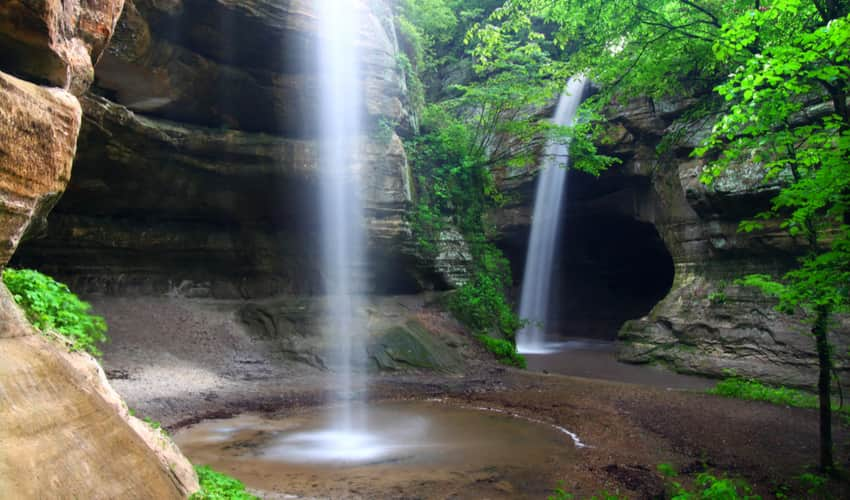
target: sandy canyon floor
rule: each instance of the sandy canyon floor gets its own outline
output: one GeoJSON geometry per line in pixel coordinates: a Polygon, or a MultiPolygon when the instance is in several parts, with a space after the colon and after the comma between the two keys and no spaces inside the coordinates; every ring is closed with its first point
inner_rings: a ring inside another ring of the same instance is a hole
{"type": "MultiPolygon", "coordinates": [[[[563,438],[564,453],[547,451],[516,463],[480,462],[455,470],[402,471],[383,466],[342,468],[330,475],[318,470],[289,475],[285,484],[246,480],[248,486],[267,498],[545,498],[560,484],[581,499],[602,490],[635,498],[653,498],[663,493],[665,484],[655,466],[668,462],[683,472],[686,483],[706,467],[720,474],[745,477],[768,499],[779,485],[804,472],[817,460],[817,416],[814,411],[713,397],[695,389],[666,389],[663,383],[646,385],[517,370],[492,362],[470,339],[463,373],[378,373],[361,393],[371,401],[437,401],[452,408],[477,408],[566,429],[576,434],[588,446],[577,448],[570,439],[563,438]]],[[[157,420],[177,436],[203,420],[247,415],[252,418],[292,418],[311,414],[328,400],[325,371],[273,353],[266,340],[253,338],[235,319],[235,305],[224,301],[164,299],[92,299],[96,311],[108,319],[112,342],[104,348],[103,364],[111,381],[137,415],[157,420]]],[[[850,452],[848,431],[836,421],[837,457],[845,463],[850,452]]],[[[417,314],[428,314],[450,326],[451,322],[419,303],[403,307],[417,314]]],[[[837,498],[849,492],[837,483],[834,488],[837,498]]],[[[264,470],[265,477],[275,476],[274,470],[264,470]]]]}

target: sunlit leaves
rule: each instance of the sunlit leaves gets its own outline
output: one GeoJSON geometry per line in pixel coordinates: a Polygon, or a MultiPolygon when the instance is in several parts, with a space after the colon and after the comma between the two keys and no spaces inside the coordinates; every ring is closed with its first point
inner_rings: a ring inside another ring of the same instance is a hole
{"type": "MultiPolygon", "coordinates": [[[[780,180],[783,187],[773,200],[771,210],[760,215],[759,219],[778,218],[791,236],[797,238],[807,250],[798,267],[779,279],[762,275],[747,276],[742,282],[777,297],[783,310],[835,311],[845,309],[850,301],[850,234],[846,224],[850,200],[850,119],[845,105],[850,84],[850,20],[846,17],[825,21],[812,2],[801,0],[780,0],[768,4],[764,9],[748,11],[725,25],[714,48],[718,59],[738,65],[716,89],[728,104],[714,128],[712,135],[696,153],[715,157],[703,174],[703,181],[710,183],[720,177],[730,166],[748,161],[759,165],[765,172],[765,180],[780,180]]],[[[748,232],[760,229],[762,225],[755,221],[743,221],[741,229],[748,232]]]]}

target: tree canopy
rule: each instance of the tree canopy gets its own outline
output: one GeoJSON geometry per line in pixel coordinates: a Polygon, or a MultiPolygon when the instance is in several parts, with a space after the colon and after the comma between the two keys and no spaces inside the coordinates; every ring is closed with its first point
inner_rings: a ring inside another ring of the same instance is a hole
{"type": "MultiPolygon", "coordinates": [[[[850,0],[510,0],[491,2],[471,15],[458,15],[458,2],[434,0],[406,0],[412,11],[430,19],[418,21],[429,49],[450,47],[456,59],[458,32],[469,27],[463,41],[475,71],[440,105],[479,137],[467,142],[475,153],[470,168],[524,162],[538,151],[540,139],[571,141],[573,167],[597,173],[616,161],[598,153],[602,109],[638,97],[696,97],[702,108],[698,115],[713,125],[705,141],[693,154],[704,159],[703,181],[709,185],[735,168],[758,169],[764,181],[780,186],[770,209],[740,223],[742,232],[761,231],[764,219],[778,220],[800,247],[799,266],[782,276],[754,275],[742,277],[741,283],[756,286],[779,299],[780,310],[811,317],[821,368],[819,383],[822,405],[821,433],[829,431],[829,387],[832,358],[827,335],[833,313],[846,311],[850,305],[850,119],[848,108],[850,80],[850,0]],[[572,130],[549,128],[528,109],[539,108],[557,93],[569,77],[583,74],[597,85],[599,92],[585,103],[583,118],[572,130]]],[[[831,435],[822,434],[822,466],[831,468],[831,435]]],[[[435,68],[447,62],[435,53],[435,68]]]]}

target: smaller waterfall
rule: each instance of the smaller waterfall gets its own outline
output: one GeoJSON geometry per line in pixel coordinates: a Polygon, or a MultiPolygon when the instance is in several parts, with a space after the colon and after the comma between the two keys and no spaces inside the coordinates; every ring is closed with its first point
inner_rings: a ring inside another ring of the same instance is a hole
{"type": "MultiPolygon", "coordinates": [[[[546,146],[545,155],[537,183],[530,239],[527,253],[520,300],[520,317],[530,322],[517,335],[517,347],[520,353],[546,353],[545,323],[548,318],[548,307],[550,299],[551,277],[558,237],[567,173],[565,166],[569,157],[568,145],[551,143],[546,146]]],[[[586,79],[582,77],[569,80],[565,91],[560,98],[552,120],[555,124],[567,126],[572,124],[586,87],[586,79]]]]}

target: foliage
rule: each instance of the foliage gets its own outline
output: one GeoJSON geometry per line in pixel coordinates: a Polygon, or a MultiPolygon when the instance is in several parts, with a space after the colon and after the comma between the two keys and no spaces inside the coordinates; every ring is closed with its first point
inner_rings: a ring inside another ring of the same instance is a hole
{"type": "Polygon", "coordinates": [[[480,334],[476,336],[486,349],[492,353],[502,363],[507,365],[525,369],[527,366],[526,360],[522,355],[517,352],[515,345],[511,342],[506,340],[494,338],[484,334],[480,334]]]}
{"type": "MultiPolygon", "coordinates": [[[[802,408],[818,408],[819,402],[816,395],[804,391],[783,387],[775,387],[766,385],[754,380],[735,376],[731,376],[719,381],[714,388],[707,390],[708,393],[725,397],[768,402],[779,405],[802,408]]],[[[833,411],[838,411],[850,417],[850,407],[833,407],[833,411]]]]}
{"type": "Polygon", "coordinates": [[[791,237],[799,239],[806,249],[797,266],[779,278],[763,274],[746,275],[739,283],[756,287],[779,300],[778,309],[789,314],[803,313],[811,320],[820,369],[818,385],[821,414],[821,468],[833,470],[830,406],[830,384],[833,361],[828,335],[832,314],[850,309],[850,227],[848,223],[850,200],[850,117],[846,100],[850,87],[850,4],[841,1],[775,0],[761,9],[749,10],[724,25],[713,49],[718,60],[735,68],[716,89],[727,103],[704,147],[695,152],[713,160],[703,174],[703,181],[710,184],[736,168],[758,167],[765,181],[780,186],[769,210],[741,223],[742,232],[763,230],[763,220],[778,219],[791,237]]]}
{"type": "Polygon", "coordinates": [[[762,497],[753,494],[752,488],[746,481],[739,479],[723,478],[719,478],[709,473],[705,472],[699,474],[695,481],[696,490],[690,491],[681,484],[675,481],[670,482],[674,491],[671,500],[758,500],[762,497]]]}
{"type": "Polygon", "coordinates": [[[742,479],[725,477],[719,478],[708,472],[699,473],[694,481],[695,490],[691,490],[678,481],[678,471],[670,464],[662,463],[657,466],[658,471],[668,480],[668,487],[671,500],[757,500],[762,497],[753,494],[751,486],[742,479]]]}
{"type": "MultiPolygon", "coordinates": [[[[553,490],[553,494],[548,496],[546,500],[572,500],[576,497],[574,495],[565,491],[563,481],[560,481],[558,487],[553,490]]],[[[600,494],[594,495],[589,500],[616,500],[625,499],[628,497],[622,497],[615,494],[611,494],[606,491],[600,494]]]]}
{"type": "Polygon", "coordinates": [[[163,428],[161,422],[154,420],[149,417],[146,417],[142,420],[147,424],[154,430],[160,432],[164,436],[168,436],[167,431],[163,428]]]}
{"type": "Polygon", "coordinates": [[[772,3],[772,8],[742,16],[726,27],[715,49],[719,58],[738,63],[738,68],[717,90],[729,103],[728,110],[718,122],[711,137],[697,153],[706,154],[718,149],[720,155],[703,175],[705,182],[711,182],[742,161],[757,164],[764,172],[765,180],[783,184],[770,210],[742,223],[741,229],[749,233],[763,228],[762,220],[779,217],[791,236],[802,238],[809,248],[799,266],[778,280],[768,275],[749,275],[742,280],[743,284],[754,286],[779,299],[781,310],[792,314],[801,308],[811,313],[820,308],[830,312],[847,309],[850,286],[850,229],[845,222],[850,200],[850,115],[837,108],[818,117],[806,117],[806,109],[833,100],[832,89],[845,101],[850,77],[850,20],[846,17],[818,26],[819,17],[814,4],[801,0],[785,0],[772,3]]]}
{"type": "MultiPolygon", "coordinates": [[[[438,105],[430,105],[423,115],[421,133],[407,142],[407,149],[415,178],[417,199],[416,206],[410,217],[411,226],[422,250],[434,254],[438,251],[435,244],[448,222],[457,227],[464,236],[473,258],[473,278],[454,292],[448,300],[448,308],[480,337],[497,330],[504,338],[512,340],[520,322],[505,294],[512,284],[509,262],[487,238],[488,229],[485,220],[486,210],[501,203],[501,196],[495,186],[483,153],[474,147],[474,134],[467,123],[438,105]]],[[[511,355],[500,355],[496,356],[518,366],[525,363],[509,342],[511,355]]],[[[496,344],[484,342],[490,350],[496,344]]]]}
{"type": "MultiPolygon", "coordinates": [[[[689,487],[678,480],[678,473],[671,464],[662,463],[657,466],[658,470],[668,481],[667,489],[671,500],[760,500],[760,496],[753,494],[752,487],[742,479],[723,477],[719,478],[708,472],[699,473],[693,482],[693,487],[689,487]]],[[[554,490],[554,494],[549,496],[547,500],[573,500],[575,496],[565,491],[562,484],[554,490]]],[[[606,500],[618,500],[624,497],[606,492],[592,496],[591,499],[606,500]]]]}
{"type": "MultiPolygon", "coordinates": [[[[593,172],[613,164],[616,160],[599,153],[595,145],[605,141],[602,108],[613,102],[623,102],[638,96],[663,97],[707,92],[726,72],[724,65],[714,56],[712,48],[723,24],[752,3],[743,0],[727,1],[636,0],[631,2],[613,2],[606,0],[509,0],[486,20],[474,26],[468,37],[480,71],[493,71],[504,67],[506,61],[537,58],[540,75],[545,79],[560,83],[574,75],[584,75],[599,86],[599,93],[582,105],[588,125],[575,133],[572,155],[575,167],[593,172]]],[[[705,116],[688,116],[689,121],[701,120],[705,116]]]]}
{"type": "Polygon", "coordinates": [[[106,342],[107,326],[103,318],[89,313],[91,306],[74,295],[65,284],[60,283],[45,275],[33,270],[18,270],[6,268],[2,275],[3,281],[13,295],[14,299],[25,311],[28,319],[35,327],[44,332],[53,331],[62,335],[69,343],[72,351],[83,350],[97,356],[102,355],[96,344],[106,342]]]}
{"type": "Polygon", "coordinates": [[[725,292],[721,290],[716,290],[709,293],[708,298],[711,303],[716,305],[719,304],[725,304],[728,298],[725,292]]]}
{"type": "Polygon", "coordinates": [[[194,466],[200,482],[201,490],[190,497],[190,500],[258,500],[258,498],[248,493],[245,489],[245,485],[239,481],[222,473],[215,471],[208,466],[194,466]]]}
{"type": "Polygon", "coordinates": [[[463,285],[450,296],[448,302],[449,309],[460,321],[477,332],[487,332],[495,329],[507,339],[513,341],[515,332],[521,327],[520,322],[504,298],[503,287],[494,282],[491,275],[479,272],[473,280],[463,285]]]}
{"type": "Polygon", "coordinates": [[[817,396],[797,390],[781,387],[771,387],[754,380],[738,377],[729,377],[718,382],[715,387],[706,392],[726,397],[750,400],[765,401],[780,405],[804,408],[817,408],[817,396]]]}

